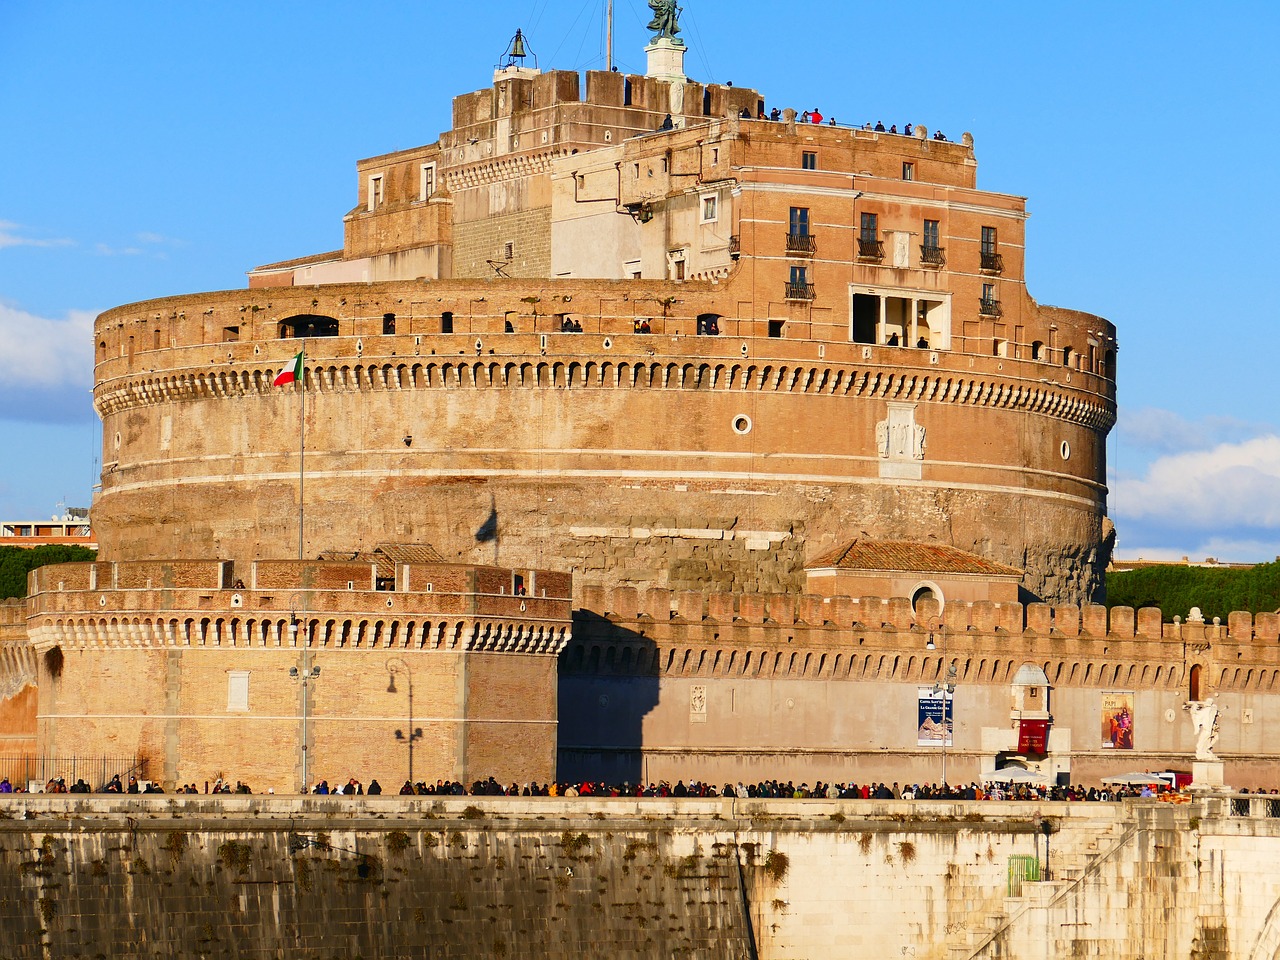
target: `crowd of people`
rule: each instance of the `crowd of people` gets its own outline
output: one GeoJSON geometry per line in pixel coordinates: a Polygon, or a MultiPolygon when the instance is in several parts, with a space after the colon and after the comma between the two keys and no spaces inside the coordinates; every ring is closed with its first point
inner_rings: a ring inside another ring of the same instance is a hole
{"type": "MultiPolygon", "coordinates": [[[[1153,785],[1051,786],[1028,783],[971,782],[964,784],[873,782],[866,783],[802,782],[772,780],[717,784],[696,780],[610,783],[602,781],[557,781],[501,784],[492,776],[467,783],[454,780],[404,781],[398,795],[450,796],[698,798],[876,800],[991,800],[1114,801],[1139,797],[1176,798],[1183,795],[1173,788],[1153,785]]],[[[81,777],[68,787],[63,777],[51,778],[45,785],[45,793],[164,793],[158,784],[129,776],[126,783],[118,773],[96,791],[81,777]]],[[[384,790],[376,778],[366,784],[352,777],[331,787],[327,780],[320,780],[307,791],[314,795],[381,795],[384,790]]],[[[247,783],[220,778],[204,784],[204,794],[253,794],[247,783]]],[[[0,794],[27,792],[4,778],[0,779],[0,794]]],[[[197,795],[202,792],[194,782],[178,786],[176,793],[197,795]]],[[[1268,795],[1280,795],[1279,789],[1252,791],[1268,795]]]]}
{"type": "MultiPolygon", "coordinates": [[[[917,136],[916,126],[911,123],[905,123],[901,133],[896,124],[891,124],[888,128],[879,120],[873,124],[869,121],[862,125],[863,131],[879,132],[909,136],[917,136]]],[[[809,124],[821,124],[825,121],[829,126],[837,126],[837,119],[833,116],[826,118],[818,108],[806,110],[797,115],[798,122],[809,124]]],[[[748,108],[743,108],[740,114],[741,119],[755,119],[777,122],[783,119],[782,111],[775,106],[766,114],[762,106],[754,118],[748,108]]],[[[931,138],[936,141],[949,141],[941,131],[935,131],[931,138]]],[[[669,114],[661,129],[671,129],[669,114]]],[[[925,136],[921,131],[920,136],[925,136]]]]}

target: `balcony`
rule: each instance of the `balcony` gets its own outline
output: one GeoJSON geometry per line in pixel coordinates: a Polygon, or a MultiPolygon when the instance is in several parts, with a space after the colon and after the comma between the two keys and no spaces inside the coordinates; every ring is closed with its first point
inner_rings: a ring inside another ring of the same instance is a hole
{"type": "Polygon", "coordinates": [[[739,235],[731,235],[729,239],[728,251],[732,259],[736,260],[739,259],[741,251],[741,243],[739,235]]]}
{"type": "Polygon", "coordinates": [[[859,238],[858,243],[858,259],[862,260],[879,261],[883,260],[884,256],[884,242],[876,239],[859,238]]]}
{"type": "Polygon", "coordinates": [[[816,238],[809,234],[788,233],[786,239],[786,254],[793,256],[814,256],[816,252],[816,238]]]}
{"type": "Polygon", "coordinates": [[[815,291],[814,284],[805,282],[787,282],[786,287],[785,300],[812,301],[815,296],[815,291]]]}
{"type": "Polygon", "coordinates": [[[1002,255],[992,252],[983,251],[980,255],[981,259],[980,268],[982,272],[991,273],[1002,273],[1004,268],[1002,255]]]}
{"type": "Polygon", "coordinates": [[[936,267],[943,267],[946,265],[945,248],[938,246],[921,245],[920,249],[921,253],[921,264],[936,267]]]}
{"type": "Polygon", "coordinates": [[[1002,317],[1002,312],[1000,302],[993,298],[980,298],[979,305],[979,315],[989,317],[1002,317]]]}

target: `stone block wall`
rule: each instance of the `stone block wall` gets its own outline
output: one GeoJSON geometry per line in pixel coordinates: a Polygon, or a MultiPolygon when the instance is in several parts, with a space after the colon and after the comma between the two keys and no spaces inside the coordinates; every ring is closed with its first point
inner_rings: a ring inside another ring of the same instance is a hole
{"type": "Polygon", "coordinates": [[[1148,802],[1070,804],[740,801],[213,797],[47,798],[14,796],[0,802],[0,953],[17,958],[109,952],[111,956],[328,957],[339,947],[348,956],[541,957],[585,956],[781,960],[800,957],[874,956],[1039,958],[1088,955],[1107,960],[1194,956],[1233,960],[1272,955],[1280,937],[1277,821],[1229,800],[1208,799],[1184,806],[1148,802]],[[1013,866],[1025,862],[1051,871],[1052,880],[1013,881],[1013,866]]]}

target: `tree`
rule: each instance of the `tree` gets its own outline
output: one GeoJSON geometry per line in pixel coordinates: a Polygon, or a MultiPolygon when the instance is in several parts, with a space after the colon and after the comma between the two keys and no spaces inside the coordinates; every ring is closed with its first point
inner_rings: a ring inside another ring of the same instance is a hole
{"type": "Polygon", "coordinates": [[[97,552],[82,546],[68,545],[45,545],[32,548],[0,546],[0,599],[27,597],[27,575],[32,569],[49,564],[92,561],[97,559],[97,552]]]}

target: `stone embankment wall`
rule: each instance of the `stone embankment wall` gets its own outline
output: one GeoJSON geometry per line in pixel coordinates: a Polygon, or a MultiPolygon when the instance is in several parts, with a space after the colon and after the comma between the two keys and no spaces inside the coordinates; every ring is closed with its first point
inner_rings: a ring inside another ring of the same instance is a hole
{"type": "Polygon", "coordinates": [[[499,799],[226,797],[14,797],[0,807],[0,951],[5,957],[436,957],[817,958],[869,956],[1040,958],[1085,955],[1116,959],[1272,957],[1280,930],[1273,918],[1280,893],[1280,825],[1267,798],[1209,799],[1178,806],[1150,801],[1070,804],[499,799]],[[1034,880],[1047,857],[1053,880],[1034,880]]]}

